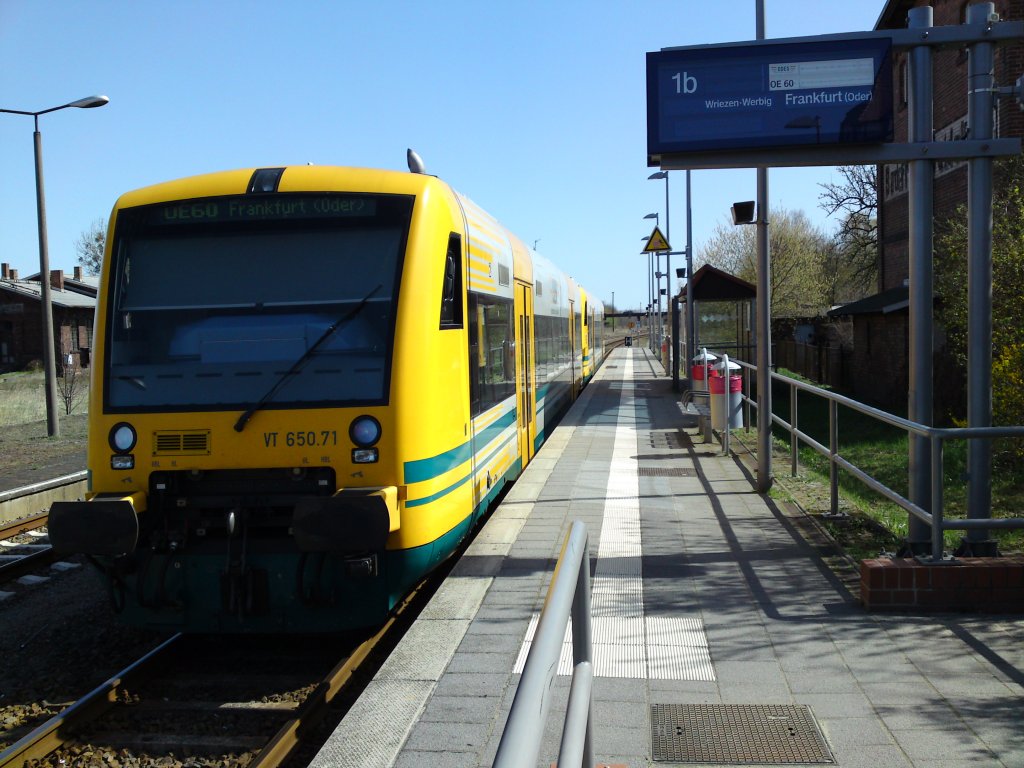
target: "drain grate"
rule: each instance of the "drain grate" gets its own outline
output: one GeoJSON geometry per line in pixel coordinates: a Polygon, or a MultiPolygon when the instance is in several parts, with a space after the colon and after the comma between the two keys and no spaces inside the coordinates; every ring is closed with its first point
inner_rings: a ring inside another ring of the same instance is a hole
{"type": "Polygon", "coordinates": [[[644,467],[638,468],[638,477],[696,477],[696,471],[691,468],[673,468],[651,467],[644,467]]]}
{"type": "Polygon", "coordinates": [[[652,705],[651,712],[653,760],[665,762],[741,765],[789,765],[836,764],[808,706],[794,705],[727,705],[693,704],[689,705],[652,705]]]}

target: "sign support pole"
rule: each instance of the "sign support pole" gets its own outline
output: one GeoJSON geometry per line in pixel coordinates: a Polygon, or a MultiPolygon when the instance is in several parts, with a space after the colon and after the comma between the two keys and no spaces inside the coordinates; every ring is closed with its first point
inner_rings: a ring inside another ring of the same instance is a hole
{"type": "MultiPolygon", "coordinates": [[[[968,428],[989,427],[992,421],[992,158],[975,158],[968,161],[968,397],[968,428]]],[[[993,131],[994,69],[994,44],[989,42],[976,42],[969,47],[968,74],[968,101],[970,137],[977,140],[990,139],[993,131]]],[[[968,441],[968,494],[967,515],[969,519],[987,519],[991,517],[991,441],[978,439],[968,441]]],[[[997,554],[996,542],[989,539],[989,530],[969,528],[961,548],[966,555],[993,556],[997,554]]],[[[995,12],[995,3],[987,2],[969,6],[967,20],[970,25],[986,25],[995,12]]]]}
{"type": "MultiPolygon", "coordinates": [[[[756,486],[759,493],[767,493],[772,486],[771,437],[772,418],[771,393],[771,326],[770,261],[768,234],[768,168],[760,164],[757,168],[757,283],[756,306],[757,340],[758,443],[757,454],[758,465],[756,486]]],[[[765,40],[765,0],[757,0],[756,11],[756,39],[765,40]]]]}
{"type": "MultiPolygon", "coordinates": [[[[909,350],[908,419],[921,424],[930,426],[933,422],[933,196],[934,165],[930,158],[908,162],[909,288],[909,350]]],[[[932,72],[932,52],[928,45],[920,45],[910,51],[909,123],[909,142],[927,142],[933,139],[932,72]]],[[[925,436],[909,435],[909,493],[911,501],[926,510],[931,510],[931,444],[925,436]]],[[[910,513],[905,547],[911,555],[930,551],[930,527],[910,513]]],[[[929,5],[910,9],[908,16],[908,27],[915,30],[927,30],[933,26],[933,10],[929,5]]]]}
{"type": "Polygon", "coordinates": [[[692,231],[691,186],[691,170],[686,170],[686,282],[686,304],[687,308],[686,325],[686,344],[684,365],[687,379],[690,378],[689,367],[696,354],[695,347],[695,314],[693,290],[693,254],[692,231]]]}

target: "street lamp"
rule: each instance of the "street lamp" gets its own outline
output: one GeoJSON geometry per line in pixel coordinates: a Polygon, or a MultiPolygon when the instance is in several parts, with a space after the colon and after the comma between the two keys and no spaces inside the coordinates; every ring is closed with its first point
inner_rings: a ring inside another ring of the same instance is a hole
{"type": "MultiPolygon", "coordinates": [[[[653,350],[654,348],[654,317],[651,310],[654,300],[654,253],[647,251],[648,261],[647,283],[649,298],[649,304],[647,309],[648,333],[648,347],[653,350]]],[[[642,218],[647,219],[654,217],[657,219],[658,214],[648,214],[642,218]]],[[[650,240],[650,236],[645,236],[640,239],[645,243],[650,240]]]]}
{"type": "MultiPolygon", "coordinates": [[[[664,233],[666,241],[671,242],[670,233],[669,200],[669,171],[660,171],[651,174],[647,180],[659,180],[664,179],[665,183],[666,211],[666,228],[664,233]]],[[[664,336],[664,331],[662,323],[660,282],[657,294],[659,329],[659,336],[664,336]]],[[[671,260],[670,252],[666,252],[666,268],[669,272],[671,260]]],[[[657,258],[658,269],[660,270],[660,254],[657,258]]],[[[666,278],[666,288],[669,288],[669,280],[666,278]]],[[[666,289],[666,294],[670,293],[666,289]]]]}
{"type": "Polygon", "coordinates": [[[34,117],[34,145],[40,276],[45,386],[48,436],[57,437],[60,433],[58,416],[53,322],[50,283],[41,147],[41,136],[37,119],[41,115],[67,108],[94,108],[108,104],[108,96],[94,95],[65,104],[36,112],[6,109],[0,109],[0,113],[26,115],[34,117]]]}

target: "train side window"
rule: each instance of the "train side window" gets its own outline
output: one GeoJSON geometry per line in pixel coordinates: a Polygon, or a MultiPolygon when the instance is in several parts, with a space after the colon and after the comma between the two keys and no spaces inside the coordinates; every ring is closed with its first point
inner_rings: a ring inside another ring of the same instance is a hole
{"type": "Polygon", "coordinates": [[[442,285],[442,295],[440,317],[440,329],[454,329],[463,327],[462,307],[462,251],[460,234],[451,233],[444,261],[444,271],[442,285]]]}

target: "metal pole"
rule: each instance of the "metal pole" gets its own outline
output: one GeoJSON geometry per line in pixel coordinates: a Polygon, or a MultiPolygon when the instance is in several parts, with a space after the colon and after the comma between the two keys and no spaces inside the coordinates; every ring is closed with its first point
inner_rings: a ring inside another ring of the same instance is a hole
{"type": "MultiPolygon", "coordinates": [[[[758,457],[757,492],[766,494],[772,485],[771,468],[771,331],[770,260],[768,236],[768,169],[759,165],[757,172],[757,291],[756,297],[758,334],[757,349],[758,433],[758,457]]],[[[765,40],[765,0],[756,0],[756,39],[765,40]]]]}
{"type": "Polygon", "coordinates": [[[686,304],[687,308],[686,327],[687,340],[685,362],[687,367],[696,355],[695,344],[695,326],[694,322],[695,312],[693,290],[693,260],[691,192],[691,181],[690,170],[686,170],[686,177],[686,304]]]}
{"type": "Polygon", "coordinates": [[[649,333],[648,346],[653,352],[654,344],[654,291],[653,287],[654,283],[654,272],[653,268],[654,260],[654,253],[648,253],[649,265],[648,283],[649,293],[648,318],[649,333]]]}
{"type": "MultiPolygon", "coordinates": [[[[916,160],[908,163],[909,235],[909,355],[908,418],[920,424],[931,425],[933,420],[933,191],[934,169],[932,160],[916,160]]],[[[927,142],[933,139],[932,72],[932,56],[930,46],[920,45],[910,51],[910,83],[908,105],[909,113],[908,126],[910,142],[927,142]]],[[[931,510],[930,467],[930,446],[927,438],[911,434],[909,438],[909,494],[911,501],[926,510],[931,510]]],[[[929,525],[910,513],[905,547],[913,554],[924,553],[930,540],[929,525]]],[[[911,8],[908,13],[908,28],[927,29],[933,26],[931,6],[911,8]]]]}
{"type": "Polygon", "coordinates": [[[673,384],[673,391],[677,393],[680,389],[679,367],[677,358],[678,342],[680,329],[679,306],[679,299],[674,296],[670,298],[670,314],[672,326],[671,334],[673,339],[672,344],[673,349],[670,355],[670,359],[674,361],[671,373],[673,384]]]}
{"type": "MultiPolygon", "coordinates": [[[[665,274],[666,296],[666,311],[670,311],[673,292],[671,286],[671,249],[666,252],[666,270],[665,274]]],[[[665,171],[666,222],[666,239],[671,245],[670,226],[669,199],[669,172],[665,171]]],[[[673,335],[672,343],[666,345],[667,349],[667,363],[669,367],[668,373],[670,372],[674,358],[672,347],[675,343],[675,338],[673,335]]]]}
{"type": "MultiPolygon", "coordinates": [[[[976,158],[968,161],[968,192],[969,208],[968,233],[968,427],[990,427],[992,421],[992,158],[976,158]]],[[[993,134],[994,66],[994,44],[987,42],[970,44],[968,67],[968,120],[971,139],[988,140],[993,134]]],[[[987,519],[991,517],[991,441],[986,439],[968,440],[968,519],[987,519]]],[[[996,548],[986,529],[968,529],[964,545],[974,555],[994,555],[996,548]]],[[[969,5],[967,24],[986,24],[995,11],[994,2],[969,5]]]]}
{"type": "Polygon", "coordinates": [[[50,437],[60,437],[60,432],[56,378],[55,349],[51,290],[48,257],[48,248],[42,161],[41,134],[38,129],[38,114],[35,118],[34,145],[40,275],[42,326],[43,332],[43,353],[47,423],[47,432],[50,437]]]}
{"type": "Polygon", "coordinates": [[[839,451],[838,434],[838,405],[835,400],[829,399],[829,440],[830,462],[830,511],[832,515],[839,515],[839,486],[838,467],[836,460],[839,451]]]}

